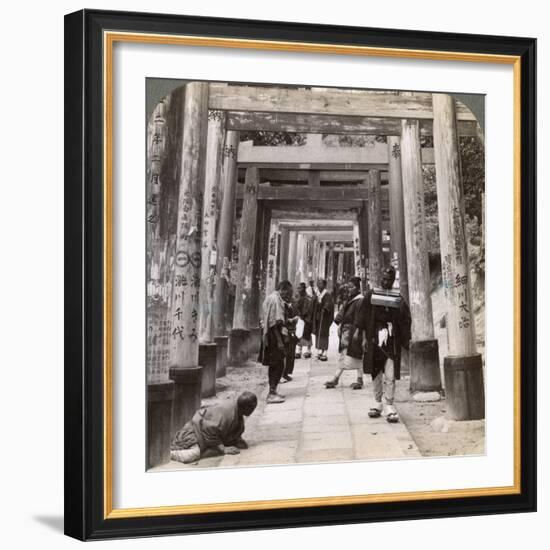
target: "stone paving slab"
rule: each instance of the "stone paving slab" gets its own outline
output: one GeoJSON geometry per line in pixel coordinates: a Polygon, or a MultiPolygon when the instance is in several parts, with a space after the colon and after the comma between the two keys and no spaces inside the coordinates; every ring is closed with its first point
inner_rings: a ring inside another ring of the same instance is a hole
{"type": "Polygon", "coordinates": [[[315,450],[303,450],[298,452],[296,462],[301,463],[310,463],[335,462],[350,461],[354,459],[354,454],[352,449],[317,449],[315,450]]]}
{"type": "Polygon", "coordinates": [[[220,466],[226,466],[231,461],[225,460],[231,457],[236,461],[236,465],[242,466],[245,465],[261,465],[268,464],[272,465],[281,464],[286,464],[295,462],[295,458],[298,442],[278,442],[266,442],[253,446],[237,455],[227,455],[221,463],[220,466]]]}
{"type": "Polygon", "coordinates": [[[346,432],[338,433],[333,433],[329,436],[324,432],[314,432],[304,433],[301,442],[301,449],[305,451],[336,449],[347,449],[351,450],[353,446],[353,442],[350,430],[346,432]]]}
{"type": "Polygon", "coordinates": [[[344,431],[349,431],[350,427],[349,419],[346,414],[335,416],[306,416],[302,424],[302,431],[303,433],[319,431],[320,432],[330,431],[337,433],[344,431]]]}
{"type": "Polygon", "coordinates": [[[295,376],[291,382],[287,382],[280,384],[279,389],[280,393],[284,393],[291,392],[298,393],[298,390],[303,390],[308,384],[307,378],[299,378],[295,376]]]}
{"type": "Polygon", "coordinates": [[[381,458],[398,458],[406,456],[420,456],[417,447],[405,426],[402,423],[390,424],[382,417],[378,419],[369,419],[370,422],[362,425],[352,426],[352,432],[355,444],[355,457],[358,459],[381,458]]]}
{"type": "Polygon", "coordinates": [[[276,411],[283,411],[287,412],[296,411],[302,411],[304,406],[304,398],[293,398],[287,396],[286,400],[284,403],[268,405],[267,409],[270,414],[276,411]]]}
{"type": "Polygon", "coordinates": [[[285,410],[278,408],[278,404],[271,404],[266,406],[264,414],[260,420],[258,425],[285,424],[300,422],[303,418],[303,411],[300,409],[285,410]]]}
{"type": "Polygon", "coordinates": [[[248,444],[255,442],[268,441],[276,441],[297,440],[302,432],[303,427],[302,423],[298,422],[297,423],[285,424],[258,425],[247,437],[248,444]]]}
{"type": "Polygon", "coordinates": [[[344,403],[316,404],[310,404],[306,401],[304,408],[304,414],[307,416],[335,416],[342,415],[346,414],[346,408],[344,403]]]}

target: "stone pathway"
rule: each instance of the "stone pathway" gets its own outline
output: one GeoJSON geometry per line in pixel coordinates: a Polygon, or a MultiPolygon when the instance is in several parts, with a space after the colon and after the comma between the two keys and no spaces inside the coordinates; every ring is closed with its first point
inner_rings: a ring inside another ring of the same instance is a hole
{"type": "Polygon", "coordinates": [[[250,421],[244,436],[251,447],[238,455],[227,455],[220,460],[219,466],[229,466],[323,462],[332,462],[389,458],[418,457],[420,453],[404,424],[389,424],[384,418],[370,419],[367,415],[372,393],[370,381],[363,390],[352,390],[349,386],[355,379],[355,372],[344,372],[338,388],[327,390],[323,383],[331,377],[335,369],[336,357],[331,358],[325,364],[314,359],[297,361],[293,381],[281,386],[280,390],[286,397],[285,403],[268,405],[262,402],[263,411],[250,421]]]}
{"type": "MultiPolygon", "coordinates": [[[[322,462],[331,462],[419,457],[420,453],[406,426],[402,423],[390,424],[382,417],[375,419],[368,418],[367,413],[372,401],[372,387],[370,376],[365,376],[366,386],[361,390],[353,390],[349,387],[356,377],[355,371],[344,372],[338,387],[331,389],[324,388],[324,382],[332,377],[337,364],[337,352],[329,352],[329,361],[321,362],[314,358],[297,360],[292,382],[280,385],[279,391],[287,397],[285,403],[266,405],[265,400],[265,389],[260,396],[257,409],[247,421],[244,437],[250,447],[237,455],[204,457],[195,465],[185,465],[175,462],[153,469],[160,470],[190,468],[227,467],[322,462]]],[[[399,402],[395,404],[399,411],[399,402]]]]}

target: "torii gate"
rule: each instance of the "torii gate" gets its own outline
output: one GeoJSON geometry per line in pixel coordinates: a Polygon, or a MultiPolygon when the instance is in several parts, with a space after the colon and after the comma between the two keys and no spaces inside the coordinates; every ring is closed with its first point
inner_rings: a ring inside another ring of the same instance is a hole
{"type": "MultiPolygon", "coordinates": [[[[322,171],[367,171],[367,197],[358,198],[366,207],[380,189],[381,169],[389,171],[391,231],[396,243],[404,235],[397,251],[400,262],[408,257],[407,271],[413,323],[411,358],[420,385],[436,385],[437,343],[433,337],[422,185],[422,153],[419,136],[434,134],[433,160],[436,169],[443,280],[446,294],[449,354],[444,360],[448,411],[456,419],[484,417],[484,405],[481,357],[476,351],[458,150],[458,135],[478,135],[478,121],[464,105],[445,94],[388,92],[315,88],[297,89],[189,82],[168,102],[179,120],[183,120],[176,198],[176,229],[168,233],[156,216],[148,215],[156,245],[163,253],[157,257],[147,256],[152,283],[167,279],[163,292],[167,294],[170,359],[170,377],[176,385],[175,425],[181,425],[200,401],[201,371],[199,364],[199,340],[213,349],[214,337],[224,335],[218,318],[225,301],[217,299],[224,291],[231,232],[235,221],[235,195],[237,188],[238,131],[255,130],[314,133],[354,133],[387,136],[385,163],[334,163],[332,157],[294,167],[314,171],[307,177],[319,181],[322,171]],[[466,392],[459,389],[461,377],[470,379],[466,392]],[[182,280],[192,287],[181,287],[182,280]]],[[[258,216],[258,198],[266,193],[283,208],[286,201],[278,188],[260,189],[259,169],[281,169],[281,165],[256,161],[247,167],[239,248],[239,270],[233,326],[246,328],[246,302],[251,296],[260,242],[265,240],[266,215],[258,216]]],[[[161,165],[165,149],[159,150],[160,129],[171,124],[170,117],[157,110],[154,116],[160,120],[149,125],[149,166],[148,193],[151,201],[159,201],[164,192],[161,165]]],[[[319,186],[323,197],[331,195],[334,208],[349,200],[351,189],[329,190],[319,186]]],[[[203,393],[213,379],[211,366],[202,373],[203,393]]],[[[155,336],[160,327],[151,325],[150,332],[155,336]]],[[[166,362],[157,366],[161,377],[166,362]]],[[[377,155],[384,148],[376,146],[377,155]]]]}

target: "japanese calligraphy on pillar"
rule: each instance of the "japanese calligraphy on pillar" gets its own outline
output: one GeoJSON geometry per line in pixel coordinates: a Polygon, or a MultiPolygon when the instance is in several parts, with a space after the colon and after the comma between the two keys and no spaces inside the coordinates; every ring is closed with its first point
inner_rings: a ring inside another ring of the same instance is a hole
{"type": "Polygon", "coordinates": [[[225,112],[216,110],[208,110],[208,128],[206,150],[205,182],[204,187],[205,198],[203,208],[202,248],[201,278],[203,283],[200,288],[200,317],[199,321],[200,329],[199,334],[201,342],[212,342],[214,336],[213,311],[214,292],[217,282],[217,258],[218,250],[217,235],[220,210],[219,200],[221,181],[221,171],[223,160],[223,153],[225,133],[225,112]]]}
{"type": "Polygon", "coordinates": [[[169,264],[166,253],[170,240],[160,235],[160,198],[162,183],[163,166],[166,160],[167,132],[167,113],[170,107],[170,95],[157,104],[150,118],[147,128],[147,162],[146,185],[146,234],[147,246],[146,265],[147,269],[146,302],[147,336],[146,358],[147,364],[147,379],[150,384],[168,380],[169,351],[171,324],[169,313],[172,289],[169,276],[169,264]]]}
{"type": "Polygon", "coordinates": [[[178,170],[179,174],[177,205],[176,239],[174,249],[174,260],[172,274],[174,285],[171,312],[172,329],[171,334],[171,365],[180,368],[192,367],[198,365],[199,312],[201,277],[201,267],[203,263],[202,244],[205,229],[210,229],[210,218],[203,221],[204,203],[208,203],[209,197],[204,197],[204,190],[206,143],[208,124],[208,83],[192,82],[186,85],[183,107],[183,126],[178,170]]]}
{"type": "Polygon", "coordinates": [[[449,350],[450,355],[469,354],[475,352],[476,347],[470,286],[469,263],[464,220],[464,199],[462,187],[455,106],[455,101],[450,95],[434,93],[432,97],[433,101],[434,120],[433,125],[439,224],[442,260],[442,274],[448,308],[447,319],[449,350]]]}
{"type": "Polygon", "coordinates": [[[278,240],[279,222],[277,221],[272,221],[271,223],[268,247],[267,269],[266,280],[266,295],[268,295],[275,290],[277,273],[276,265],[278,252],[278,246],[279,238],[278,240]]]}
{"type": "Polygon", "coordinates": [[[363,270],[361,260],[360,240],[359,233],[359,227],[358,223],[354,223],[353,228],[353,240],[354,260],[355,276],[363,277],[363,270]]]}

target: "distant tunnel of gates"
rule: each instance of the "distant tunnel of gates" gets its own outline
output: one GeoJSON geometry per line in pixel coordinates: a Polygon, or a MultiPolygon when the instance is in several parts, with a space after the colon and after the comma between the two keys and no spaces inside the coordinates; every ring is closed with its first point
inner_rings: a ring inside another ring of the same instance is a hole
{"type": "Polygon", "coordinates": [[[457,377],[481,370],[481,358],[476,350],[464,220],[458,141],[459,135],[480,136],[480,128],[474,116],[462,103],[445,94],[384,92],[325,89],[289,89],[190,82],[173,91],[156,106],[147,128],[147,369],[151,466],[161,460],[170,437],[199,407],[202,397],[214,394],[216,376],[222,376],[228,364],[236,365],[257,353],[263,299],[285,278],[296,284],[324,277],[330,290],[355,274],[363,279],[364,289],[377,286],[380,267],[391,264],[397,269],[399,290],[409,303],[413,320],[410,364],[412,391],[441,389],[438,351],[433,329],[424,207],[422,166],[435,163],[443,282],[446,300],[449,355],[444,362],[448,405],[456,419],[478,417],[483,404],[483,383],[465,386],[457,377]],[[240,141],[240,132],[303,132],[305,144],[288,146],[256,146],[250,141],[240,141]],[[370,136],[362,146],[333,146],[326,135],[370,136]],[[433,148],[421,148],[421,136],[433,136],[433,148]]]}

